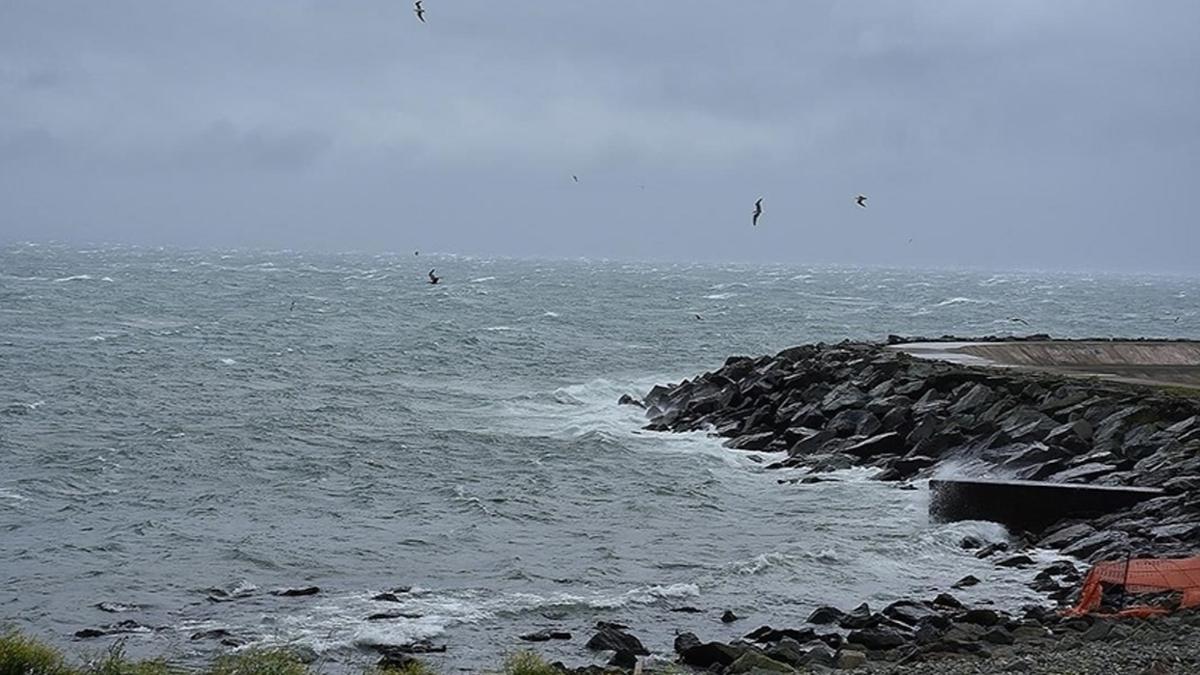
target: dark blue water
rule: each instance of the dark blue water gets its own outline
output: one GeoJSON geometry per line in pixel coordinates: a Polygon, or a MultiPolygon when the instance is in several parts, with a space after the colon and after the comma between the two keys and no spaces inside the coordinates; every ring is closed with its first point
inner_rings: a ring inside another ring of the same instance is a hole
{"type": "Polygon", "coordinates": [[[651,649],[668,650],[675,628],[728,639],[763,623],[800,624],[817,603],[854,604],[940,589],[969,572],[987,581],[964,596],[1013,604],[1027,597],[1025,572],[996,570],[956,548],[963,532],[1001,536],[990,524],[928,525],[923,491],[903,491],[849,471],[837,482],[802,487],[776,484],[781,475],[705,436],[642,432],[639,410],[614,405],[617,397],[714,368],[730,354],[758,354],[813,340],[879,339],[888,334],[988,334],[1016,329],[1008,317],[1024,317],[1032,330],[1063,336],[1200,336],[1197,278],[727,265],[663,265],[604,262],[490,260],[443,256],[182,251],[17,245],[0,251],[0,619],[76,650],[99,649],[106,641],[69,642],[76,629],[132,618],[159,630],[130,637],[128,650],[194,662],[222,647],[189,635],[220,626],[257,644],[297,643],[314,647],[332,672],[370,659],[360,646],[428,637],[450,649],[432,661],[444,670],[476,670],[522,644],[516,635],[543,627],[566,627],[577,639],[541,648],[553,657],[584,663],[587,628],[599,618],[627,622],[651,649]],[[236,602],[211,603],[203,590],[213,587],[254,591],[236,602]],[[279,598],[269,590],[306,584],[322,587],[315,598],[279,598]],[[396,586],[414,586],[399,605],[372,602],[369,596],[396,586]],[[401,610],[415,617],[367,623],[367,614],[401,610]],[[92,606],[103,601],[131,605],[130,611],[111,615],[92,606]],[[726,607],[748,618],[729,627],[716,619],[726,607]],[[424,282],[431,266],[445,279],[438,287],[424,282]],[[681,604],[704,608],[705,614],[671,613],[681,604]]]}

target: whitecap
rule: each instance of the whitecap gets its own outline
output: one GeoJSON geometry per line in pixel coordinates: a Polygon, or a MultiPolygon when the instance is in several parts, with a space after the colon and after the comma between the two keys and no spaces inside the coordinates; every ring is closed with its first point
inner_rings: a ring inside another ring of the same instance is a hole
{"type": "Polygon", "coordinates": [[[947,299],[937,303],[933,306],[938,307],[960,304],[987,304],[989,301],[965,297],[952,297],[954,298],[947,299]]]}
{"type": "Polygon", "coordinates": [[[227,365],[233,365],[237,363],[236,359],[230,358],[221,358],[220,363],[227,365]]]}
{"type": "Polygon", "coordinates": [[[115,281],[110,277],[106,276],[101,278],[101,281],[106,282],[112,283],[115,281]]]}
{"type": "Polygon", "coordinates": [[[557,318],[560,316],[558,313],[551,311],[545,311],[542,316],[545,317],[553,318],[557,318]]]}
{"type": "Polygon", "coordinates": [[[66,277],[61,278],[57,278],[52,281],[57,282],[64,282],[82,280],[91,280],[93,277],[90,275],[85,274],[81,275],[77,275],[66,277]]]}
{"type": "Polygon", "coordinates": [[[718,294],[713,294],[702,296],[703,299],[715,300],[719,300],[728,299],[736,296],[736,293],[716,293],[718,294]]]}
{"type": "Polygon", "coordinates": [[[494,280],[497,278],[494,276],[485,276],[487,277],[482,277],[470,280],[469,284],[470,283],[481,283],[494,280]]]}
{"type": "Polygon", "coordinates": [[[509,326],[496,326],[486,327],[482,330],[496,332],[504,332],[513,331],[514,329],[509,326]]]}
{"type": "Polygon", "coordinates": [[[98,335],[93,335],[88,338],[87,337],[88,341],[97,342],[101,342],[107,340],[106,336],[98,335]]]}

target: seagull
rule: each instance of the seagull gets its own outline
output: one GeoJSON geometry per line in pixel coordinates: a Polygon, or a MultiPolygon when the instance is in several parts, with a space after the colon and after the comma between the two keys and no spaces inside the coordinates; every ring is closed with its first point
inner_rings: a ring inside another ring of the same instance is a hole
{"type": "Polygon", "coordinates": [[[1027,326],[1030,324],[1027,321],[1021,318],[1017,317],[1011,317],[1007,320],[1014,323],[1020,323],[1027,326]]]}
{"type": "Polygon", "coordinates": [[[414,251],[414,256],[419,256],[419,249],[418,251],[414,251]]]}
{"type": "Polygon", "coordinates": [[[295,300],[292,300],[291,303],[289,310],[289,312],[293,311],[295,307],[295,300]]]}
{"type": "Polygon", "coordinates": [[[752,225],[756,226],[759,218],[763,212],[762,205],[763,198],[761,197],[756,200],[754,210],[752,216],[752,225]]]}
{"type": "Polygon", "coordinates": [[[439,283],[441,277],[435,276],[435,269],[431,269],[428,274],[429,278],[429,282],[431,285],[435,285],[439,283]]]}
{"type": "Polygon", "coordinates": [[[421,22],[425,23],[424,15],[425,11],[422,6],[422,0],[416,0],[414,6],[414,11],[421,22]]]}
{"type": "Polygon", "coordinates": [[[866,203],[867,197],[861,194],[856,197],[856,203],[861,207],[866,209],[866,203]]]}
{"type": "Polygon", "coordinates": [[[703,316],[698,313],[697,312],[694,316],[696,320],[703,320],[703,316]]]}
{"type": "Polygon", "coordinates": [[[580,181],[576,175],[572,175],[573,181],[577,183],[580,181]]]}

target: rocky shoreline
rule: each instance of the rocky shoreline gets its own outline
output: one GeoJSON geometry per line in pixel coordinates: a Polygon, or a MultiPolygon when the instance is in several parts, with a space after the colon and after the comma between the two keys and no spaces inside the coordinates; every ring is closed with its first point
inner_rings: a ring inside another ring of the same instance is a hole
{"type": "MultiPolygon", "coordinates": [[[[946,462],[967,463],[977,471],[1011,479],[1162,488],[1165,494],[1123,511],[1093,518],[1061,520],[1037,531],[1012,532],[1010,543],[990,546],[966,538],[961,545],[1008,567],[1033,565],[1023,548],[1055,549],[1072,559],[1088,562],[1132,556],[1170,557],[1196,553],[1200,536],[1200,397],[1140,386],[1038,372],[960,365],[915,358],[888,346],[931,339],[890,337],[887,344],[847,342],[798,346],[768,357],[730,357],[720,369],[679,383],[655,387],[641,400],[623,396],[621,403],[643,406],[649,419],[647,429],[667,432],[704,431],[726,438],[725,447],[762,456],[770,469],[801,469],[803,475],[778,480],[801,489],[827,472],[858,466],[878,468],[877,479],[904,485],[932,475],[946,462]]],[[[885,672],[1101,672],[1114,663],[1151,672],[1190,672],[1199,664],[1194,630],[1200,617],[1190,611],[1151,621],[1062,618],[1055,607],[1072,603],[1084,573],[1070,560],[1060,560],[1041,570],[1031,586],[1050,601],[1009,614],[987,607],[965,608],[948,593],[931,600],[904,600],[875,613],[864,604],[849,612],[820,607],[803,627],[776,630],[765,626],[730,644],[703,642],[693,634],[680,635],[675,646],[681,664],[724,673],[809,671],[835,668],[885,672]],[[1157,656],[1142,644],[1185,642],[1157,656]],[[1047,657],[1066,650],[1079,652],[1055,662],[1047,657]]],[[[933,341],[966,341],[947,335],[933,341]]],[[[977,582],[967,577],[955,586],[977,582]]]]}

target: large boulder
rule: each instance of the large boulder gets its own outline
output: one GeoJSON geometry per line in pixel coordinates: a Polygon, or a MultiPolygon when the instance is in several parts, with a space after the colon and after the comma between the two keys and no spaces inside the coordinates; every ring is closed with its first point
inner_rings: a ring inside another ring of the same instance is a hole
{"type": "Polygon", "coordinates": [[[827,393],[821,402],[821,410],[827,414],[833,414],[847,408],[861,408],[868,400],[867,395],[860,389],[850,382],[844,382],[827,393]]]}
{"type": "Polygon", "coordinates": [[[866,460],[879,456],[889,454],[903,454],[905,449],[903,436],[895,432],[887,432],[869,438],[843,449],[844,453],[854,456],[862,460],[866,460]]]}
{"type": "Polygon", "coordinates": [[[597,651],[629,652],[638,655],[648,655],[649,652],[636,637],[612,626],[605,625],[598,632],[592,636],[586,644],[586,648],[597,651]]]}
{"type": "Polygon", "coordinates": [[[746,647],[739,647],[717,642],[709,642],[688,646],[679,653],[679,659],[681,663],[703,669],[713,669],[728,666],[735,661],[746,651],[746,647]]]}
{"type": "Polygon", "coordinates": [[[887,650],[902,646],[911,640],[913,636],[894,627],[888,626],[878,626],[857,630],[852,630],[847,637],[847,643],[854,645],[860,645],[870,650],[887,650]]]}

